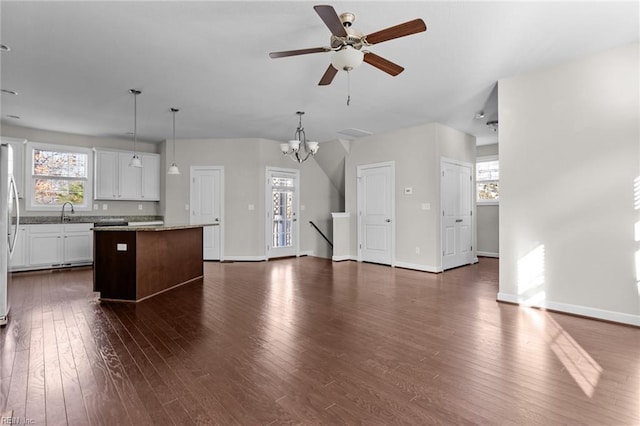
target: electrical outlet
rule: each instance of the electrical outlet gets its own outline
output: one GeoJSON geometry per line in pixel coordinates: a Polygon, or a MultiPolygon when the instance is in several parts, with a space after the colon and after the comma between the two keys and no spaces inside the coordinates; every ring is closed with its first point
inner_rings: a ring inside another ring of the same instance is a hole
{"type": "Polygon", "coordinates": [[[248,206],[248,210],[252,211],[256,209],[255,208],[254,204],[249,204],[248,206]]]}
{"type": "Polygon", "coordinates": [[[99,210],[99,204],[93,204],[93,210],[99,210]]]}
{"type": "Polygon", "coordinates": [[[185,204],[185,210],[188,211],[189,211],[189,204],[185,204]]]}
{"type": "Polygon", "coordinates": [[[102,210],[106,211],[107,209],[108,211],[108,206],[107,204],[103,204],[102,206],[102,210]]]}
{"type": "Polygon", "coordinates": [[[138,204],[138,210],[142,211],[143,210],[143,206],[142,204],[138,204]]]}
{"type": "Polygon", "coordinates": [[[416,247],[415,249],[415,253],[418,254],[420,254],[420,247],[416,247]]]}

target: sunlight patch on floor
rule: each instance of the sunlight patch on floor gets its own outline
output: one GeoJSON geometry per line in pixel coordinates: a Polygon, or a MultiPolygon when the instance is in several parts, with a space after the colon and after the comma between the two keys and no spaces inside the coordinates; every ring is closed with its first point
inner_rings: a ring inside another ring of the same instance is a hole
{"type": "Polygon", "coordinates": [[[553,352],[566,370],[585,395],[591,398],[594,394],[603,371],[602,367],[597,363],[581,345],[546,312],[532,309],[526,309],[535,326],[544,334],[545,341],[549,344],[553,352]]]}

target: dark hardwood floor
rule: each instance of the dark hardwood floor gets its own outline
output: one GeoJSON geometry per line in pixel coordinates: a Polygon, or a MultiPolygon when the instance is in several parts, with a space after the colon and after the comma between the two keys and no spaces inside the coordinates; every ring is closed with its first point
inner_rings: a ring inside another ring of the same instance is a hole
{"type": "Polygon", "coordinates": [[[254,425],[287,424],[547,424],[640,425],[640,329],[509,305],[496,303],[498,264],[496,259],[481,259],[480,263],[438,275],[353,262],[332,263],[323,259],[309,257],[256,263],[205,263],[205,282],[189,284],[137,304],[100,303],[92,290],[92,269],[16,274],[10,288],[11,313],[9,325],[0,330],[0,408],[22,421],[32,418],[35,424],[231,424],[254,425]]]}

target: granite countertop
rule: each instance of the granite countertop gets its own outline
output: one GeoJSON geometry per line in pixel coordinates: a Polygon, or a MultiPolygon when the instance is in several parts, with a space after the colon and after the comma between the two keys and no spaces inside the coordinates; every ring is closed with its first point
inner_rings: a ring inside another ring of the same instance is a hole
{"type": "Polygon", "coordinates": [[[154,225],[132,226],[111,226],[95,227],[91,230],[99,232],[105,231],[124,231],[128,232],[139,231],[165,231],[172,230],[185,229],[200,228],[206,226],[218,226],[218,223],[209,223],[205,224],[174,224],[154,225]]]}
{"type": "MultiPolygon", "coordinates": [[[[163,216],[112,216],[74,215],[67,212],[66,217],[70,220],[65,220],[64,224],[85,223],[108,222],[112,221],[131,222],[142,222],[163,221],[163,216]]],[[[62,224],[61,219],[59,214],[54,216],[20,216],[20,224],[62,224]]]]}

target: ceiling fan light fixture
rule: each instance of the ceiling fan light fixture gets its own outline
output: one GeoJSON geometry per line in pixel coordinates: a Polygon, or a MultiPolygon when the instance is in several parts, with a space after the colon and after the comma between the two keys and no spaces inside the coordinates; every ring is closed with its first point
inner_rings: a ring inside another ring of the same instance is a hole
{"type": "Polygon", "coordinates": [[[361,51],[356,49],[348,45],[343,47],[339,50],[333,53],[331,60],[331,64],[335,69],[349,71],[358,67],[362,64],[364,57],[364,53],[361,51]]]}
{"type": "Polygon", "coordinates": [[[499,124],[498,120],[490,120],[492,121],[488,121],[486,124],[487,127],[494,132],[495,132],[498,130],[499,124]]]}

